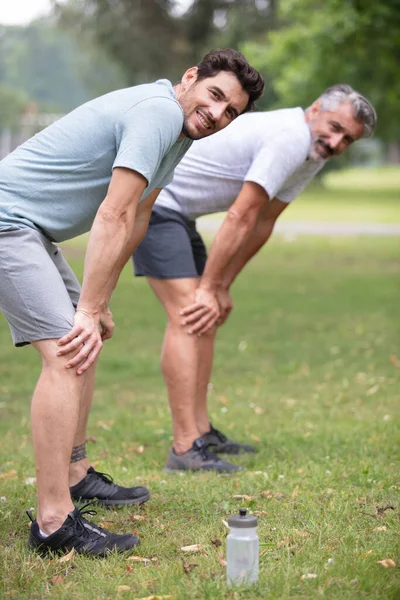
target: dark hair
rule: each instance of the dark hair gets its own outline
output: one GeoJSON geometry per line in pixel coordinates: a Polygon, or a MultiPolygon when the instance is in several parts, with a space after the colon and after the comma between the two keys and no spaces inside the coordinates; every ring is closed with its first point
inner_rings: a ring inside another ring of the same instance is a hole
{"type": "Polygon", "coordinates": [[[246,58],[239,52],[233,49],[229,48],[227,49],[215,49],[207,53],[197,65],[198,70],[197,81],[200,81],[206,78],[213,77],[221,71],[225,71],[232,72],[237,78],[242,86],[243,90],[249,94],[249,101],[243,112],[247,112],[255,109],[255,102],[262,94],[264,90],[264,80],[257,70],[250,66],[246,58]]]}

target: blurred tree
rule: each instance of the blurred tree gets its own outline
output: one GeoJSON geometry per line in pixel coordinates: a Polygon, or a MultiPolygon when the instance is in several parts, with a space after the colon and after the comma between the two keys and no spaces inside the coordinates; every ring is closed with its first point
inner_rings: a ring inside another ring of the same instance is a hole
{"type": "Polygon", "coordinates": [[[19,124],[22,112],[29,103],[29,97],[21,90],[12,88],[0,82],[0,129],[7,129],[14,130],[19,124]]]}
{"type": "Polygon", "coordinates": [[[132,85],[165,76],[176,82],[187,68],[197,63],[208,50],[215,47],[234,47],[240,50],[241,43],[249,38],[254,39],[272,26],[276,0],[195,0],[187,3],[187,10],[181,14],[178,10],[180,3],[176,0],[82,0],[70,0],[66,3],[54,1],[61,24],[75,34],[78,40],[89,38],[110,55],[125,70],[127,81],[132,85]]]}
{"type": "Polygon", "coordinates": [[[270,71],[273,79],[273,86],[278,98],[276,106],[307,105],[320,94],[323,89],[335,83],[346,82],[365,94],[373,103],[378,113],[378,135],[389,141],[400,140],[400,0],[388,2],[377,2],[373,0],[326,0],[322,3],[318,0],[280,0],[278,8],[278,29],[272,32],[260,43],[249,42],[244,48],[245,54],[257,69],[270,71]]]}
{"type": "Polygon", "coordinates": [[[43,19],[35,22],[27,27],[0,27],[0,83],[12,89],[23,91],[26,96],[37,102],[39,109],[55,112],[62,112],[70,110],[94,96],[125,84],[125,80],[117,67],[109,65],[107,57],[98,51],[86,47],[84,51],[77,48],[75,40],[62,31],[50,20],[43,19]]]}

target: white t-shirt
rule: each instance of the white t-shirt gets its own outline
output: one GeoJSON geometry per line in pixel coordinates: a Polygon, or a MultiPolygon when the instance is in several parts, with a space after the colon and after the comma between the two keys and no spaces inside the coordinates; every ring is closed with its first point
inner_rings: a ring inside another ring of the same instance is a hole
{"type": "Polygon", "coordinates": [[[176,210],[192,220],[203,215],[227,210],[236,199],[244,182],[249,181],[255,182],[264,188],[270,199],[277,197],[285,203],[291,202],[300,193],[325,163],[307,158],[312,140],[302,107],[265,112],[248,113],[239,117],[224,130],[202,140],[195,141],[175,170],[173,181],[162,190],[157,200],[156,205],[176,210]]]}

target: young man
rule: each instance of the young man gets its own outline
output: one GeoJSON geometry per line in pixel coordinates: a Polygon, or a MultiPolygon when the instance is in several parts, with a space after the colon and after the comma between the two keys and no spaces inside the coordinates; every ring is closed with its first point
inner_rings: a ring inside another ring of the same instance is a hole
{"type": "Polygon", "coordinates": [[[235,278],[248,261],[268,240],[278,217],[330,158],[340,154],[361,137],[372,135],[377,115],[371,105],[348,85],[336,85],[324,92],[306,111],[296,108],[244,115],[228,129],[212,138],[195,143],[177,169],[172,183],[161,193],[155,205],[146,237],[134,255],[135,275],[145,275],[166,310],[168,320],[162,352],[162,369],[167,388],[173,424],[174,441],[167,460],[166,469],[173,470],[198,469],[234,472],[238,466],[221,459],[206,448],[232,454],[255,451],[252,446],[229,440],[210,424],[207,412],[207,388],[211,373],[216,326],[224,323],[232,309],[229,289],[235,278]],[[195,219],[199,216],[228,209],[228,213],[213,243],[207,263],[205,245],[196,230],[195,219]]]}
{"type": "Polygon", "coordinates": [[[126,551],[139,542],[135,535],[116,535],[89,523],[71,501],[96,499],[106,507],[146,502],[150,495],[144,487],[126,488],[115,485],[110,478],[90,468],[85,451],[85,433],[93,391],[95,363],[104,341],[112,337],[114,325],[108,304],[122,268],[145,234],[153,204],[161,188],[171,181],[174,169],[194,139],[200,139],[223,129],[241,113],[250,109],[263,90],[263,80],[239,53],[229,49],[210,52],[197,66],[189,69],[175,87],[167,80],[113,92],[85,104],[49,127],[24,144],[0,163],[0,307],[9,323],[15,345],[33,344],[42,357],[42,371],[33,396],[31,417],[37,472],[38,511],[30,531],[29,546],[42,552],[75,549],[79,552],[104,556],[111,550],[126,551]],[[86,252],[82,290],[55,243],[91,230],[86,252]]]}

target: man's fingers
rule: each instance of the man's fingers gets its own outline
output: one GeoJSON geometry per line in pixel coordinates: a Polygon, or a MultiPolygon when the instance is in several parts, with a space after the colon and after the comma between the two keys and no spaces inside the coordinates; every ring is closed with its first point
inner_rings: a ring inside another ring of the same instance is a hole
{"type": "Polygon", "coordinates": [[[69,353],[80,348],[81,345],[86,343],[87,336],[81,333],[81,334],[77,336],[69,343],[65,345],[57,351],[57,356],[61,356],[69,353]]]}
{"type": "Polygon", "coordinates": [[[190,325],[198,320],[204,315],[210,311],[211,310],[207,307],[203,306],[194,311],[188,316],[181,321],[182,326],[190,325]]]}
{"type": "Polygon", "coordinates": [[[87,357],[85,361],[81,364],[77,370],[77,375],[80,375],[87,371],[95,362],[97,359],[100,352],[102,348],[102,342],[103,341],[99,340],[98,341],[95,345],[90,353],[87,357]]]}
{"type": "Polygon", "coordinates": [[[70,332],[58,340],[57,344],[58,346],[62,346],[70,342],[78,337],[82,332],[82,327],[78,326],[74,326],[70,332]]]}
{"type": "Polygon", "coordinates": [[[201,318],[189,329],[188,334],[195,334],[200,335],[206,332],[211,329],[215,324],[219,317],[219,314],[209,314],[208,314],[201,318]]]}
{"type": "Polygon", "coordinates": [[[81,347],[78,353],[65,364],[66,368],[72,368],[78,366],[85,361],[92,350],[97,340],[92,341],[81,344],[81,347]]]}
{"type": "Polygon", "coordinates": [[[187,306],[182,309],[181,308],[180,315],[182,315],[183,316],[191,314],[196,311],[205,307],[204,304],[196,302],[192,304],[187,306]]]}

